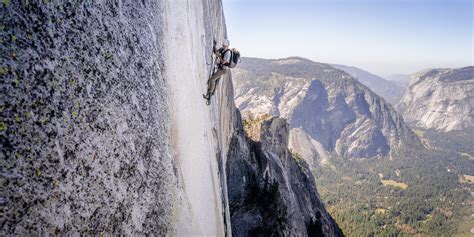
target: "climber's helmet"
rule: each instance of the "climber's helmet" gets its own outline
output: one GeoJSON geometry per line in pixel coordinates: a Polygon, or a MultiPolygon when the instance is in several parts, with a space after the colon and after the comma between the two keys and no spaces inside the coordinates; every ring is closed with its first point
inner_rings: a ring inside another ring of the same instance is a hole
{"type": "Polygon", "coordinates": [[[224,39],[222,45],[223,46],[229,46],[230,43],[228,39],[224,39]]]}

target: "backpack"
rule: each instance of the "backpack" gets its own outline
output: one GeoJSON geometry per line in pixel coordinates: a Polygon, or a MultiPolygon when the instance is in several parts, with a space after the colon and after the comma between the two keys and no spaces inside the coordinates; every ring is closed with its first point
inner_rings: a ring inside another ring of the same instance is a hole
{"type": "Polygon", "coordinates": [[[230,67],[233,68],[240,62],[240,58],[241,56],[239,51],[234,48],[231,51],[231,58],[230,67]]]}

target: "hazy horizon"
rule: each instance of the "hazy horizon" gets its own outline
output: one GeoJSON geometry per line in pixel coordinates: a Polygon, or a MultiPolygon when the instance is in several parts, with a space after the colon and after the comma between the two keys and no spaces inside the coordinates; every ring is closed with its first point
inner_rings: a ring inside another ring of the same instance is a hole
{"type": "Polygon", "coordinates": [[[265,0],[223,0],[228,34],[232,47],[238,48],[244,57],[254,57],[271,59],[298,56],[325,63],[355,66],[381,76],[387,76],[397,74],[409,74],[428,68],[454,68],[474,65],[473,46],[473,2],[468,0],[441,1],[401,0],[376,0],[360,1],[338,0],[334,1],[322,0],[273,1],[265,0]]]}

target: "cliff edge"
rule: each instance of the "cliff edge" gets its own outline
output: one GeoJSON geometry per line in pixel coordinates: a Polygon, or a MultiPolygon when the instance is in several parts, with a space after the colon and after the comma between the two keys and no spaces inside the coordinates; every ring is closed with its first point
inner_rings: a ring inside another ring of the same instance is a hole
{"type": "MultiPolygon", "coordinates": [[[[221,0],[185,1],[162,1],[150,3],[146,1],[79,3],[73,1],[49,2],[3,2],[1,10],[1,52],[0,112],[1,166],[0,170],[1,198],[0,235],[188,235],[229,236],[242,230],[232,230],[233,220],[245,212],[230,208],[228,193],[238,192],[241,186],[229,181],[227,170],[240,170],[229,162],[236,147],[232,145],[236,136],[243,139],[239,112],[235,107],[230,73],[221,79],[209,107],[202,98],[210,71],[212,40],[221,41],[227,36],[221,0]]],[[[323,210],[310,175],[300,188],[307,193],[306,208],[323,210]]],[[[299,221],[330,220],[326,213],[313,211],[289,222],[287,226],[303,226],[299,221]]],[[[278,142],[282,153],[271,155],[272,159],[289,159],[283,142],[278,142]]],[[[274,179],[284,187],[293,179],[289,173],[284,173],[285,180],[274,179]]],[[[269,229],[276,227],[273,222],[264,222],[269,229]]],[[[275,172],[288,172],[275,165],[275,172]]],[[[285,169],[295,169],[291,160],[285,169]]],[[[281,190],[282,195],[292,194],[286,190],[281,190]]],[[[333,231],[323,225],[322,231],[333,231]]],[[[289,200],[279,199],[280,204],[289,200]]]]}

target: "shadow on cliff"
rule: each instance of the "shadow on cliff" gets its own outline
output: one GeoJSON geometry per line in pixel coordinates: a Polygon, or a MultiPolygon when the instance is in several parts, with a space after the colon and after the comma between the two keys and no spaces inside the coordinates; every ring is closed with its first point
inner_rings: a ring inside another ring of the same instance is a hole
{"type": "Polygon", "coordinates": [[[288,125],[285,119],[277,118],[271,118],[263,122],[260,134],[260,141],[254,141],[245,136],[240,119],[236,124],[237,128],[231,141],[226,168],[229,200],[232,223],[232,233],[235,236],[343,236],[342,232],[325,209],[318,195],[314,180],[309,168],[305,161],[293,158],[287,147],[288,141],[288,125]]]}

